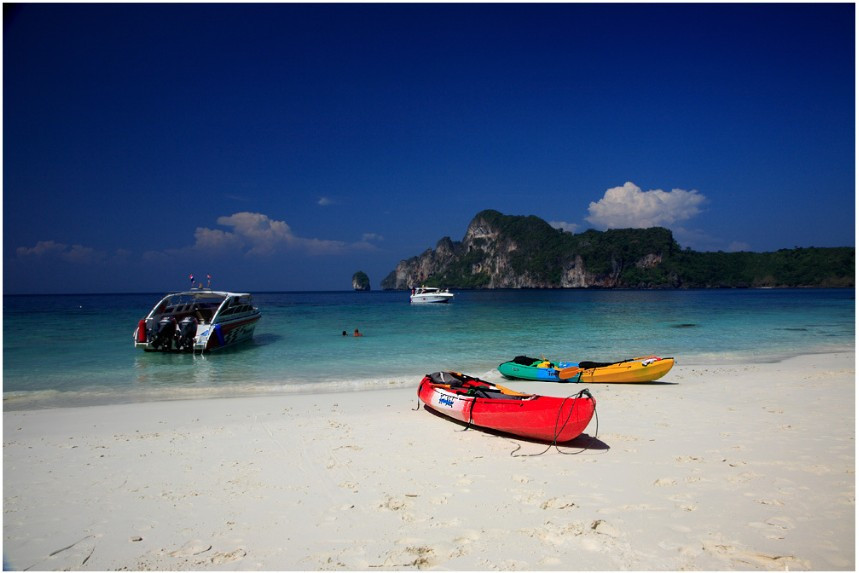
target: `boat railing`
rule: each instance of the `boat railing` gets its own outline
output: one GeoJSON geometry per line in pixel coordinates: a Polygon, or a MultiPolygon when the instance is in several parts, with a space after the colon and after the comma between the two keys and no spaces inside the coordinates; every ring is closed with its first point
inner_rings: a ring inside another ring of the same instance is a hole
{"type": "Polygon", "coordinates": [[[168,306],[160,312],[157,312],[151,317],[157,321],[166,316],[173,317],[178,322],[189,316],[196,318],[202,324],[212,321],[214,310],[211,305],[202,305],[198,303],[186,303],[184,304],[178,304],[174,306],[168,306]]]}

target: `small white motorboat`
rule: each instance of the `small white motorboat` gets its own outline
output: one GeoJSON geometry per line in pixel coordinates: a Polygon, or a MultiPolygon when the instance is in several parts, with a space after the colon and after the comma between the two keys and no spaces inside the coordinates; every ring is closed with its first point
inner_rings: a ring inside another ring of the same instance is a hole
{"type": "Polygon", "coordinates": [[[146,351],[179,352],[207,352],[233,346],[252,338],[257,323],[261,317],[259,309],[254,306],[251,295],[247,293],[237,293],[200,288],[168,294],[159,301],[146,317],[140,320],[133,334],[134,346],[146,351]]]}
{"type": "Polygon", "coordinates": [[[431,287],[422,286],[411,289],[410,301],[412,304],[435,303],[448,303],[453,299],[454,294],[449,292],[448,289],[442,289],[431,287]]]}

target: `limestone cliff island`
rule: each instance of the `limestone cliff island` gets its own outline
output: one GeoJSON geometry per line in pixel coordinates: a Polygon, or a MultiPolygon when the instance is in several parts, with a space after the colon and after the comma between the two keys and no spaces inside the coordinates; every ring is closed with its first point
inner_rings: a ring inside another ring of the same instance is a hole
{"type": "Polygon", "coordinates": [[[352,286],[353,290],[358,291],[371,291],[370,280],[367,274],[362,271],[358,271],[352,275],[352,286]]]}
{"type": "Polygon", "coordinates": [[[469,224],[462,241],[454,241],[447,237],[440,239],[435,248],[401,262],[380,284],[386,290],[408,289],[419,284],[469,289],[524,288],[736,288],[759,287],[854,287],[855,247],[846,247],[782,249],[774,252],[699,252],[681,248],[667,228],[591,230],[576,234],[554,228],[540,217],[507,215],[494,210],[484,210],[476,215],[469,224]]]}

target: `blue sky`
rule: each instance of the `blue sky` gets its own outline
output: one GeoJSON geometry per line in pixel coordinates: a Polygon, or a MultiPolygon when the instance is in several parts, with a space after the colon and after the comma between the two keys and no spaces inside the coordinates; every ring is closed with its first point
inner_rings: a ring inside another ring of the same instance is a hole
{"type": "Polygon", "coordinates": [[[670,228],[681,245],[698,250],[774,250],[799,246],[853,246],[855,234],[855,77],[854,4],[257,4],[47,4],[4,5],[3,68],[3,276],[5,293],[148,292],[185,288],[189,274],[213,276],[213,286],[237,290],[348,290],[353,272],[365,270],[374,288],[401,260],[420,254],[446,235],[459,241],[476,212],[489,208],[513,215],[536,215],[568,231],[658,225],[670,228]]]}

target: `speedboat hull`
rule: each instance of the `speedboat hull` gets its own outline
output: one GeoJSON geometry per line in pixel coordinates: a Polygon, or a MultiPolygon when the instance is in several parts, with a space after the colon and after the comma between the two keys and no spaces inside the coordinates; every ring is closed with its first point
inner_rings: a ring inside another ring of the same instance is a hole
{"type": "Polygon", "coordinates": [[[596,401],[585,388],[575,396],[565,398],[519,393],[501,386],[458,373],[450,372],[437,372],[423,377],[418,388],[418,396],[427,407],[449,418],[472,425],[533,439],[558,443],[569,441],[581,435],[592,419],[595,409],[596,401]]]}
{"type": "Polygon", "coordinates": [[[200,339],[206,341],[205,346],[200,348],[205,351],[212,351],[236,345],[251,340],[253,337],[256,326],[261,317],[258,313],[255,317],[251,317],[219,323],[211,327],[211,333],[208,329],[200,331],[200,339]]]}
{"type": "Polygon", "coordinates": [[[420,287],[411,290],[410,301],[413,304],[444,304],[452,301],[454,294],[445,289],[441,289],[433,287],[420,287]]]}
{"type": "Polygon", "coordinates": [[[238,345],[251,339],[261,316],[259,309],[253,306],[252,295],[205,289],[193,289],[189,291],[168,294],[159,301],[146,317],[140,320],[133,334],[134,346],[148,352],[209,352],[238,345]]]}
{"type": "Polygon", "coordinates": [[[409,301],[413,304],[426,304],[439,303],[443,304],[448,303],[452,300],[453,296],[450,292],[443,295],[412,295],[409,301]]]}

